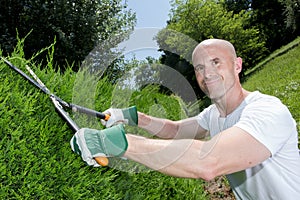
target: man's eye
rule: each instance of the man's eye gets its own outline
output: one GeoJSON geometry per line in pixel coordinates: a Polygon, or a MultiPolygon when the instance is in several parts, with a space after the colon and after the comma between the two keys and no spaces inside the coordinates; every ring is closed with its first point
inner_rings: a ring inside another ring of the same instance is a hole
{"type": "Polygon", "coordinates": [[[204,70],[205,67],[203,65],[199,65],[195,67],[194,70],[199,72],[204,70]]]}
{"type": "Polygon", "coordinates": [[[219,61],[215,60],[213,61],[212,62],[213,66],[218,66],[219,65],[219,61]]]}

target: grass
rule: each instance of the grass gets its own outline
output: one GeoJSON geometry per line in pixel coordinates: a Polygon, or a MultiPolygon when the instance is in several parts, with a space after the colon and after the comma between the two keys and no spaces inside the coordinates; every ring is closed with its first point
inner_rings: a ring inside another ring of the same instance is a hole
{"type": "MultiPolygon", "coordinates": [[[[80,158],[71,151],[69,143],[73,132],[59,116],[56,112],[48,96],[40,92],[2,62],[0,62],[0,149],[0,199],[131,199],[210,199],[214,197],[206,191],[202,180],[184,179],[166,176],[129,161],[111,159],[111,168],[92,168],[85,165],[80,158]]],[[[65,100],[94,109],[103,110],[112,106],[120,106],[119,101],[125,105],[136,105],[140,111],[159,117],[164,117],[175,120],[186,117],[184,110],[188,109],[178,97],[160,94],[157,87],[146,87],[143,91],[130,93],[129,97],[122,94],[114,95],[115,89],[105,78],[96,83],[93,79],[87,80],[84,74],[76,73],[68,70],[63,74],[54,71],[49,62],[49,67],[42,70],[40,66],[33,64],[31,67],[50,90],[65,100]]],[[[264,93],[279,97],[289,108],[297,123],[300,131],[300,112],[299,108],[300,86],[300,48],[297,41],[273,54],[265,61],[260,64],[243,85],[247,90],[258,90],[264,93]]],[[[80,126],[88,126],[101,129],[101,124],[96,119],[71,115],[80,126]]],[[[24,71],[24,66],[27,61],[23,58],[22,45],[19,45],[10,60],[24,71]]],[[[133,127],[127,127],[127,131],[136,132],[141,135],[148,134],[133,127]]]]}
{"type": "Polygon", "coordinates": [[[267,63],[280,56],[286,53],[290,50],[296,47],[300,44],[300,36],[293,41],[286,45],[275,51],[266,58],[264,59],[254,67],[249,70],[245,72],[246,77],[247,76],[251,75],[251,74],[256,72],[263,67],[266,66],[267,63]]]}

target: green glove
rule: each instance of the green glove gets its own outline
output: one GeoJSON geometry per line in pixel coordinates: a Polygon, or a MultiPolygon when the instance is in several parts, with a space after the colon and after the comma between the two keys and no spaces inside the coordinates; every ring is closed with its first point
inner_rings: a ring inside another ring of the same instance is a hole
{"type": "Polygon", "coordinates": [[[110,115],[110,119],[109,117],[108,121],[102,120],[101,121],[104,126],[109,127],[110,127],[116,124],[122,123],[127,124],[132,126],[136,126],[138,123],[138,119],[137,108],[134,106],[131,107],[122,109],[111,108],[103,112],[104,113],[110,115]]]}
{"type": "Polygon", "coordinates": [[[81,129],[75,133],[70,142],[71,147],[73,151],[81,156],[83,160],[88,165],[96,167],[101,166],[92,158],[99,157],[113,157],[115,156],[120,157],[124,154],[127,149],[128,143],[125,135],[125,131],[123,125],[119,124],[119,125],[108,128],[103,130],[99,130],[84,128],[81,129]]]}

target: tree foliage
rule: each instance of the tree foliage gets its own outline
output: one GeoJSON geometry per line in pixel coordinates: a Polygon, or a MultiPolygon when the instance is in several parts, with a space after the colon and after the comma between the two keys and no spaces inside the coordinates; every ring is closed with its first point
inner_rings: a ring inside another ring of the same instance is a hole
{"type": "Polygon", "coordinates": [[[265,1],[253,0],[251,7],[254,13],[251,20],[251,25],[258,27],[261,32],[261,37],[265,38],[269,51],[271,52],[279,48],[287,41],[292,41],[288,39],[291,37],[290,31],[287,31],[285,24],[285,18],[283,13],[284,9],[283,5],[277,0],[269,0],[265,1]]]}
{"type": "Polygon", "coordinates": [[[284,6],[285,10],[284,11],[286,27],[289,29],[291,29],[294,35],[299,35],[300,33],[300,0],[279,0],[284,6]]]}
{"type": "MultiPolygon", "coordinates": [[[[26,0],[1,0],[0,27],[0,42],[4,55],[11,53],[16,43],[17,33],[21,39],[31,32],[27,38],[24,48],[26,57],[29,58],[39,50],[48,46],[53,43],[54,39],[56,38],[55,54],[54,59],[61,67],[68,63],[80,63],[97,44],[106,40],[113,35],[121,35],[131,30],[135,22],[135,16],[130,10],[126,10],[126,4],[122,4],[120,0],[26,0]]],[[[41,61],[44,57],[39,58],[41,61]]]]}
{"type": "Polygon", "coordinates": [[[233,11],[234,13],[238,13],[243,10],[249,10],[251,8],[252,0],[225,0],[224,3],[225,8],[230,11],[233,11]]]}
{"type": "Polygon", "coordinates": [[[177,4],[176,10],[174,10],[172,15],[173,17],[168,24],[168,28],[172,29],[187,35],[198,42],[208,38],[222,38],[231,41],[236,48],[238,55],[249,60],[244,61],[245,68],[251,67],[253,63],[262,57],[265,53],[266,48],[264,48],[265,43],[260,36],[259,30],[253,27],[249,27],[249,21],[251,16],[249,12],[241,11],[237,14],[235,14],[231,11],[227,11],[221,4],[213,1],[203,1],[202,4],[194,0],[190,0],[183,4],[177,4]]]}
{"type": "Polygon", "coordinates": [[[257,27],[260,31],[261,37],[265,38],[267,48],[271,52],[292,41],[299,35],[300,31],[299,23],[300,21],[300,0],[263,0],[265,1],[257,0],[225,0],[223,3],[226,9],[235,13],[237,13],[243,10],[248,12],[252,12],[249,25],[257,27]]]}

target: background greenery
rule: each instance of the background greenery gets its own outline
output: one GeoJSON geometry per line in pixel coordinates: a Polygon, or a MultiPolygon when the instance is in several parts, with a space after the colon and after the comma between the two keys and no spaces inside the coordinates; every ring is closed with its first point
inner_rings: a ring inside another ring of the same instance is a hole
{"type": "MultiPolygon", "coordinates": [[[[56,39],[56,51],[54,57],[54,65],[63,70],[69,65],[73,64],[73,69],[77,70],[79,65],[92,50],[100,43],[105,41],[109,42],[112,49],[117,44],[128,36],[128,32],[132,31],[135,21],[135,14],[128,10],[126,4],[120,0],[22,0],[2,0],[0,4],[1,8],[0,19],[0,44],[4,55],[11,53],[17,43],[17,34],[21,39],[28,35],[24,47],[25,57],[30,58],[39,50],[48,46],[56,39]]],[[[47,54],[39,54],[36,60],[41,61],[45,60],[47,54]]]]}
{"type": "MultiPolygon", "coordinates": [[[[133,29],[136,22],[135,13],[128,9],[126,1],[118,0],[70,0],[66,1],[52,0],[2,0],[0,5],[1,10],[0,17],[0,44],[4,55],[10,54],[17,43],[17,34],[21,39],[28,35],[24,48],[26,59],[31,58],[37,51],[50,45],[56,40],[55,46],[54,65],[63,70],[70,64],[75,71],[81,63],[97,45],[108,42],[111,48],[115,47],[119,42],[124,40],[133,29]]],[[[270,53],[295,39],[300,33],[299,21],[300,17],[300,0],[291,0],[287,1],[281,0],[243,0],[170,0],[171,8],[166,28],[184,34],[197,42],[211,37],[228,39],[234,44],[240,56],[249,58],[245,61],[244,69],[253,67],[262,59],[270,53]]],[[[164,47],[178,45],[176,38],[163,40],[159,37],[158,44],[163,54],[160,62],[176,69],[189,79],[194,78],[191,65],[183,60],[180,54],[176,55],[164,47]]],[[[39,61],[45,61],[46,54],[40,54],[35,59],[39,61]]],[[[110,50],[106,49],[99,54],[105,54],[110,50]]],[[[109,63],[113,69],[115,63],[109,63]]],[[[183,49],[186,45],[180,44],[183,49]]],[[[193,45],[188,48],[193,50],[193,45]]],[[[197,90],[197,84],[193,88],[197,90]]],[[[191,81],[192,85],[196,81],[191,81]]]]}

